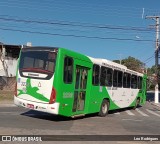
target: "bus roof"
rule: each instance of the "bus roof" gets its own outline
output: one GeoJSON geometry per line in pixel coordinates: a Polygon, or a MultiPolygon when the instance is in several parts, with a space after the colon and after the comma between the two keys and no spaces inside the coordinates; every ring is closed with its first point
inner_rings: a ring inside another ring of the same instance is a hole
{"type": "Polygon", "coordinates": [[[98,65],[107,67],[118,70],[125,72],[126,72],[140,76],[143,76],[143,74],[129,69],[125,66],[114,62],[106,59],[95,58],[89,57],[94,64],[98,64],[98,65]]]}

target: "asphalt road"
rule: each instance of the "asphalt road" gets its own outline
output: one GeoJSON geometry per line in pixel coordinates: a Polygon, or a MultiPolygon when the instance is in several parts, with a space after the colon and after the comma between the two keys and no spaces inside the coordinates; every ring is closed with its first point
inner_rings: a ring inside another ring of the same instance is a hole
{"type": "MultiPolygon", "coordinates": [[[[160,108],[151,104],[147,102],[143,107],[140,107],[135,110],[129,109],[124,109],[117,111],[110,111],[106,117],[99,117],[95,114],[85,116],[80,118],[74,119],[43,113],[30,110],[29,111],[25,109],[16,107],[0,107],[0,125],[1,129],[0,134],[15,134],[15,132],[10,131],[6,131],[6,129],[11,129],[29,130],[29,133],[37,134],[42,134],[41,132],[43,131],[43,134],[82,134],[96,134],[94,135],[101,134],[138,134],[160,134],[160,108]],[[6,133],[1,130],[4,126],[6,133]]],[[[17,131],[16,135],[17,134],[22,134],[22,131],[17,131]]]]}
{"type": "Polygon", "coordinates": [[[80,118],[74,119],[43,113],[21,108],[11,105],[4,106],[0,106],[0,135],[160,135],[160,107],[154,105],[150,102],[147,102],[143,107],[139,107],[135,110],[129,109],[131,108],[121,110],[111,111],[109,113],[106,117],[99,117],[95,114],[85,116],[80,118]]]}

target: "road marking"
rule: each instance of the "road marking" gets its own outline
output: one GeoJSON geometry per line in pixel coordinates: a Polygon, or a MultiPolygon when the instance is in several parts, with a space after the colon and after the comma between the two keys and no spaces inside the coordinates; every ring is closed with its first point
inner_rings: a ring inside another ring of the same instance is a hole
{"type": "Polygon", "coordinates": [[[133,115],[131,116],[136,115],[129,110],[124,111],[129,115],[133,115]]]}
{"type": "Polygon", "coordinates": [[[142,121],[142,120],[130,119],[121,119],[124,121],[142,121]]]}
{"type": "Polygon", "coordinates": [[[120,113],[118,112],[116,112],[113,114],[120,115],[120,113]]]}
{"type": "Polygon", "coordinates": [[[160,114],[154,112],[148,109],[146,109],[148,112],[159,117],[160,117],[160,114]]]}
{"type": "Polygon", "coordinates": [[[135,109],[137,112],[144,116],[148,117],[150,116],[146,114],[138,109],[135,109]]]}

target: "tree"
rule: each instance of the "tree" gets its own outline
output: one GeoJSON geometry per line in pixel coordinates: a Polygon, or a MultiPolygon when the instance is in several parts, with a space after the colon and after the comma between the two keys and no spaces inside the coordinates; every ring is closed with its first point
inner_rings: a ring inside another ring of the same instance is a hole
{"type": "MultiPolygon", "coordinates": [[[[127,68],[138,72],[142,72],[142,68],[143,70],[145,65],[144,64],[144,63],[137,59],[133,57],[129,56],[130,57],[121,60],[121,64],[126,66],[127,68]]],[[[114,62],[119,63],[120,63],[120,60],[114,60],[114,62]]]]}
{"type": "Polygon", "coordinates": [[[152,67],[147,69],[147,74],[150,76],[154,74],[155,74],[155,73],[156,68],[154,64],[152,67]]]}

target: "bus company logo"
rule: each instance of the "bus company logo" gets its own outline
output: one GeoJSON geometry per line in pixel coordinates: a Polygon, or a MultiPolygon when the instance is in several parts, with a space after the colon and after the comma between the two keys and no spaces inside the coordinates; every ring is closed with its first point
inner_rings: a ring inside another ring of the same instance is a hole
{"type": "Polygon", "coordinates": [[[2,141],[12,141],[12,137],[10,136],[2,136],[2,141]]]}
{"type": "Polygon", "coordinates": [[[26,82],[21,82],[21,86],[26,86],[26,82]]]}

